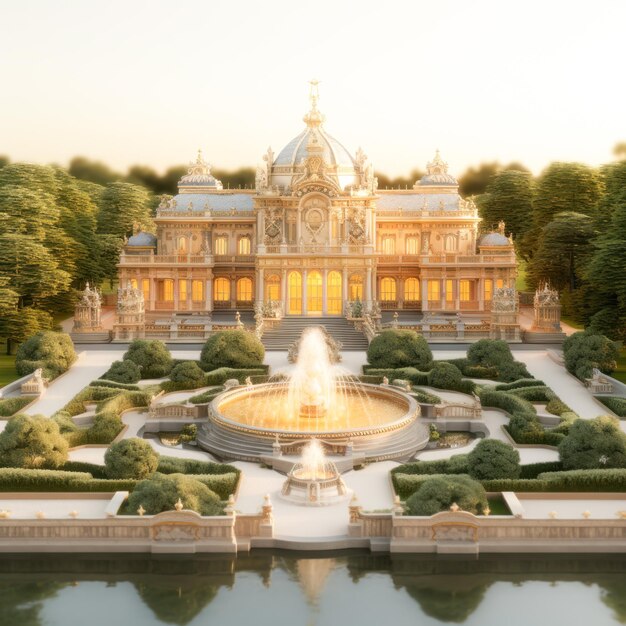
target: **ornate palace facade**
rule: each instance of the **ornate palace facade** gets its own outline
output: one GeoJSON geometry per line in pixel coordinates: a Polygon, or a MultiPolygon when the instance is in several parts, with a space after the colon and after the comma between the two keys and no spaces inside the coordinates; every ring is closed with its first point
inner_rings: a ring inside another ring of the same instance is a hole
{"type": "Polygon", "coordinates": [[[314,83],[310,111],[304,116],[305,128],[276,155],[269,149],[257,171],[255,190],[225,190],[200,155],[180,182],[178,196],[163,197],[155,217],[156,235],[140,232],[129,239],[119,262],[120,285],[130,284],[144,294],[146,321],[178,315],[205,314],[218,310],[246,311],[258,304],[271,302],[287,316],[339,316],[349,311],[350,302],[360,301],[365,309],[397,310],[466,313],[489,319],[494,289],[515,286],[516,262],[512,241],[504,235],[504,226],[479,238],[479,218],[474,203],[459,196],[458,186],[438,152],[427,166],[427,173],[409,190],[379,190],[371,163],[360,148],[353,156],[325,130],[314,83]]]}

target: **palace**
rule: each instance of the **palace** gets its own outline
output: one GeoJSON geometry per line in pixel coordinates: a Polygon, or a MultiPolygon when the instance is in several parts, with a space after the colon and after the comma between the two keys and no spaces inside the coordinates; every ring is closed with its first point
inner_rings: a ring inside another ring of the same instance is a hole
{"type": "MultiPolygon", "coordinates": [[[[119,262],[120,285],[134,288],[143,295],[146,323],[209,316],[216,311],[252,311],[259,306],[276,310],[280,316],[343,316],[356,301],[363,310],[414,312],[416,321],[426,314],[466,314],[483,319],[490,319],[492,298],[497,288],[514,288],[517,266],[512,242],[502,223],[497,231],[479,235],[480,220],[474,203],[459,196],[458,183],[437,151],[424,176],[408,190],[378,190],[372,164],[360,148],[354,156],[325,130],[324,117],[318,109],[317,83],[312,82],[310,109],[304,117],[305,128],[276,155],[269,148],[257,170],[255,190],[226,190],[200,154],[179,183],[179,193],[175,197],[163,196],[156,213],[156,235],[138,231],[127,241],[119,262]]],[[[118,338],[125,330],[118,324],[118,338]]]]}

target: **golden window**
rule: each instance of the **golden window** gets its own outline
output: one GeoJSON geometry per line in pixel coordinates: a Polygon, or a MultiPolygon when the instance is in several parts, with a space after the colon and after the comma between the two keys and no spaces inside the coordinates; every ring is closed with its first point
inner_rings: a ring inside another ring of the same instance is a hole
{"type": "Polygon", "coordinates": [[[390,236],[382,237],[382,253],[386,255],[391,255],[395,254],[395,237],[390,236]]]}
{"type": "Polygon", "coordinates": [[[411,255],[415,255],[419,254],[419,238],[415,236],[411,236],[406,238],[405,243],[405,253],[411,255]]]}
{"type": "Polygon", "coordinates": [[[187,238],[182,236],[179,236],[176,241],[177,253],[180,254],[186,254],[187,252],[187,238]]]}
{"type": "Polygon", "coordinates": [[[252,280],[246,276],[242,278],[238,279],[236,286],[237,296],[237,301],[242,302],[252,302],[252,280]]]}
{"type": "Polygon", "coordinates": [[[246,237],[241,237],[238,241],[238,255],[249,255],[251,250],[251,244],[250,237],[244,236],[246,237]]]}
{"type": "Polygon", "coordinates": [[[412,302],[419,301],[420,297],[419,290],[419,280],[414,277],[410,277],[406,279],[404,289],[404,300],[412,302]]]}
{"type": "Polygon", "coordinates": [[[226,255],[228,252],[228,237],[224,236],[220,236],[215,238],[214,253],[216,255],[226,255]]]}
{"type": "Polygon", "coordinates": [[[138,285],[138,282],[136,278],[132,278],[131,280],[130,278],[130,284],[133,289],[137,289],[138,285]]]}
{"type": "Polygon", "coordinates": [[[363,276],[356,274],[354,274],[349,277],[348,289],[349,295],[349,300],[354,301],[359,300],[363,301],[363,276]]]}
{"type": "Polygon", "coordinates": [[[288,309],[290,314],[302,314],[302,275],[298,272],[294,271],[289,273],[288,280],[288,293],[289,305],[288,309]]]}
{"type": "Polygon", "coordinates": [[[230,280],[226,278],[221,277],[214,280],[214,301],[225,302],[230,300],[230,280]]]}
{"type": "Polygon", "coordinates": [[[192,280],[192,302],[200,302],[204,301],[204,282],[201,280],[192,280]]]}
{"type": "Polygon", "coordinates": [[[447,278],[446,283],[446,302],[453,302],[454,300],[454,289],[453,280],[447,278]]]}
{"type": "Polygon", "coordinates": [[[144,299],[144,302],[148,302],[150,298],[150,280],[148,279],[142,279],[142,291],[144,299]]]}
{"type": "Polygon", "coordinates": [[[343,309],[342,304],[342,275],[336,271],[332,271],[328,274],[327,281],[327,310],[328,314],[341,314],[343,309]]]}
{"type": "Polygon", "coordinates": [[[277,275],[269,275],[266,280],[266,297],[265,295],[267,301],[280,301],[281,297],[280,291],[281,283],[281,278],[277,275]]]}
{"type": "Polygon", "coordinates": [[[484,284],[484,297],[485,301],[491,301],[493,296],[493,281],[490,279],[485,279],[484,284]]]}
{"type": "Polygon", "coordinates": [[[496,283],[496,287],[499,288],[503,288],[504,286],[504,280],[502,279],[497,279],[496,283]]]}
{"type": "Polygon", "coordinates": [[[461,280],[459,284],[459,295],[460,301],[466,302],[471,300],[471,284],[469,280],[461,280]]]}
{"type": "Polygon", "coordinates": [[[163,294],[163,301],[168,302],[173,302],[174,298],[174,281],[171,279],[165,279],[162,284],[163,294]]]}
{"type": "Polygon", "coordinates": [[[428,301],[436,301],[440,300],[440,280],[429,280],[427,289],[428,291],[428,301]]]}
{"type": "Polygon", "coordinates": [[[179,302],[186,302],[188,293],[188,281],[186,280],[179,280],[178,284],[179,288],[179,302]]]}
{"type": "Polygon", "coordinates": [[[381,300],[387,302],[396,300],[396,280],[390,277],[386,277],[381,280],[381,300]]]}

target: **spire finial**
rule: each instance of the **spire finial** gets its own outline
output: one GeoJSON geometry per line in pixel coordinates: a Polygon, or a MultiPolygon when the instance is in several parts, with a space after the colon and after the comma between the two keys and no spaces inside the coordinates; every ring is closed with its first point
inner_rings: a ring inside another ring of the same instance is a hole
{"type": "Polygon", "coordinates": [[[199,164],[203,164],[202,151],[199,147],[197,157],[197,161],[195,161],[199,164]]]}
{"type": "Polygon", "coordinates": [[[319,99],[319,80],[314,79],[309,81],[310,87],[310,95],[309,95],[311,103],[311,111],[317,111],[317,103],[319,99]]]}
{"type": "Polygon", "coordinates": [[[322,124],[324,120],[324,116],[319,111],[317,107],[319,96],[319,88],[318,86],[320,81],[314,79],[309,81],[310,87],[309,97],[311,105],[310,111],[302,118],[309,127],[316,127],[322,124]]]}

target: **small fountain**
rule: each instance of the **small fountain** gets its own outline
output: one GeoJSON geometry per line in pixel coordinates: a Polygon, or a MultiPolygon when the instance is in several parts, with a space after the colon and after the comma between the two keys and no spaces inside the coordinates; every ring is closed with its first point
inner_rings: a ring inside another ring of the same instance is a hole
{"type": "Polygon", "coordinates": [[[283,486],[281,496],[297,504],[312,506],[319,506],[333,504],[346,498],[348,491],[334,463],[326,458],[323,448],[318,439],[312,439],[303,449],[301,461],[293,466],[283,486]]]}

